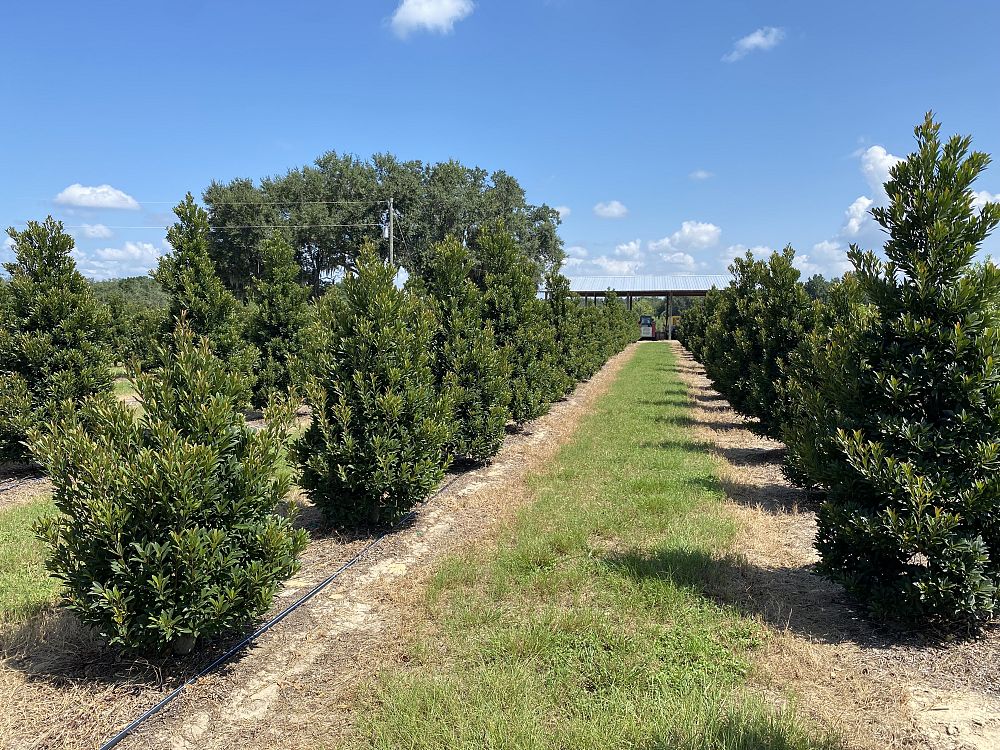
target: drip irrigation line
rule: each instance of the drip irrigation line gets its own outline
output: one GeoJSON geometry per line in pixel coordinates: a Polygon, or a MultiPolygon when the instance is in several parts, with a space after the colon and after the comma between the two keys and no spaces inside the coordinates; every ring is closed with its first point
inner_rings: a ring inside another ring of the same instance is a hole
{"type": "MultiPolygon", "coordinates": [[[[344,573],[358,563],[365,555],[416,515],[415,509],[402,517],[397,523],[364,546],[360,551],[296,601],[206,666],[202,670],[169,693],[157,703],[131,722],[110,739],[100,746],[100,750],[111,750],[135,731],[141,724],[161,711],[189,687],[217,668],[230,660],[260,636],[279,623],[314,597],[344,573]]],[[[443,491],[459,477],[455,477],[437,492],[443,491]]]]}

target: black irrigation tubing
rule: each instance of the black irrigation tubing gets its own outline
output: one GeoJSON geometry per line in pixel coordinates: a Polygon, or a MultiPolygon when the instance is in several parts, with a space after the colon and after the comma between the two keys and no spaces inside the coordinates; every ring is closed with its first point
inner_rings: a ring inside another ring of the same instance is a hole
{"type": "Polygon", "coordinates": [[[194,676],[172,691],[157,703],[131,722],[101,746],[99,750],[109,750],[115,747],[137,729],[141,724],[161,711],[189,687],[205,676],[230,660],[260,636],[269,630],[314,597],[344,573],[355,565],[371,550],[417,514],[415,510],[402,517],[395,525],[378,536],[363,547],[360,551],[312,589],[274,617],[209,664],[194,676]]]}
{"type": "MultiPolygon", "coordinates": [[[[417,510],[413,510],[402,517],[390,528],[365,545],[361,550],[312,589],[274,617],[209,664],[131,722],[101,746],[99,750],[111,750],[135,731],[141,724],[161,711],[189,687],[205,676],[230,660],[261,635],[265,633],[315,596],[340,576],[359,562],[365,555],[416,515],[417,510]]],[[[456,475],[437,490],[434,495],[439,495],[458,479],[461,475],[456,475]]]]}

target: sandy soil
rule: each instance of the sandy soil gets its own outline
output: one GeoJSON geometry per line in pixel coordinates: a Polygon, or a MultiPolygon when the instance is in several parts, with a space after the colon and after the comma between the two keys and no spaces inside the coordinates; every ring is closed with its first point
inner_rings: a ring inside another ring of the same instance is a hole
{"type": "Polygon", "coordinates": [[[815,522],[813,499],[787,482],[780,469],[783,445],[754,435],[740,416],[713,390],[700,365],[675,342],[679,376],[690,390],[692,428],[720,458],[720,479],[735,512],[745,523],[734,554],[720,561],[719,596],[762,619],[776,631],[758,662],[760,685],[778,705],[796,695],[797,712],[841,733],[849,746],[863,748],[932,748],[936,750],[1000,748],[1000,628],[994,627],[976,639],[935,638],[931,635],[910,635],[870,625],[850,604],[840,587],[813,574],[815,522]]]}
{"type": "MultiPolygon", "coordinates": [[[[544,416],[508,438],[493,464],[448,478],[442,489],[421,506],[410,524],[390,535],[344,576],[264,636],[237,661],[200,681],[119,748],[313,748],[329,741],[350,725],[351,693],[362,678],[401,656],[414,597],[420,596],[437,560],[454,548],[494,533],[500,522],[531,497],[523,482],[528,472],[551,458],[636,349],[631,346],[544,416]]],[[[67,616],[51,615],[0,638],[0,692],[5,710],[0,712],[0,742],[11,748],[90,748],[102,741],[197,669],[198,663],[117,662],[67,616]]],[[[371,539],[322,536],[318,514],[307,505],[301,519],[315,536],[304,556],[302,572],[287,583],[276,610],[286,606],[363,547],[371,539]]]]}

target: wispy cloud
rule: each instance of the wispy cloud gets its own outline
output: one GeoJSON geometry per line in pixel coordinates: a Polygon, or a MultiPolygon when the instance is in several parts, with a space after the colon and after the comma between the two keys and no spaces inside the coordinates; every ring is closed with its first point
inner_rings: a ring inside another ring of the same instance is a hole
{"type": "Polygon", "coordinates": [[[54,202],[59,205],[81,208],[102,209],[118,209],[137,210],[141,207],[133,197],[122,191],[107,184],[96,186],[85,186],[78,183],[74,183],[63,190],[54,198],[54,202]]]}
{"type": "Polygon", "coordinates": [[[766,26],[756,30],[736,41],[731,51],[722,57],[723,62],[732,63],[738,61],[753,52],[771,50],[785,38],[785,31],[779,27],[766,26]]]}
{"type": "Polygon", "coordinates": [[[556,207],[555,205],[554,210],[559,214],[560,220],[565,220],[572,212],[571,208],[567,206],[561,205],[556,207]]]}
{"type": "Polygon", "coordinates": [[[105,225],[101,224],[85,224],[82,225],[82,230],[83,235],[89,238],[96,238],[105,239],[110,238],[113,234],[112,230],[105,225]]]}
{"type": "Polygon", "coordinates": [[[696,169],[689,174],[689,179],[697,181],[702,181],[707,180],[713,177],[714,173],[704,169],[696,169]]]}
{"type": "Polygon", "coordinates": [[[472,0],[402,0],[393,15],[391,21],[392,28],[399,37],[404,38],[416,31],[425,31],[444,34],[450,33],[456,23],[471,14],[475,7],[472,0]]]}

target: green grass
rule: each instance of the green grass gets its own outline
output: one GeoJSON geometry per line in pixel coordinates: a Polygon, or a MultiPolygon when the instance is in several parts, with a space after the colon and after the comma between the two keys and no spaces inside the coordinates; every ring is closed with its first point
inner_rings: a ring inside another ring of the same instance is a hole
{"type": "Polygon", "coordinates": [[[738,528],[722,506],[713,458],[685,431],[686,394],[672,370],[672,352],[666,345],[643,345],[548,469],[530,479],[535,498],[492,549],[468,551],[441,564],[428,590],[425,629],[412,646],[408,667],[379,674],[361,693],[357,726],[347,745],[364,748],[680,748],[759,749],[835,747],[833,740],[810,734],[790,712],[778,713],[744,690],[754,654],[767,633],[757,622],[704,593],[720,569],[715,560],[729,548],[738,528]]]}
{"type": "Polygon", "coordinates": [[[34,536],[32,529],[34,522],[41,517],[55,512],[51,499],[45,498],[23,505],[0,511],[0,624],[21,621],[53,603],[57,595],[59,584],[48,576],[44,566],[45,554],[44,544],[34,536]]]}

